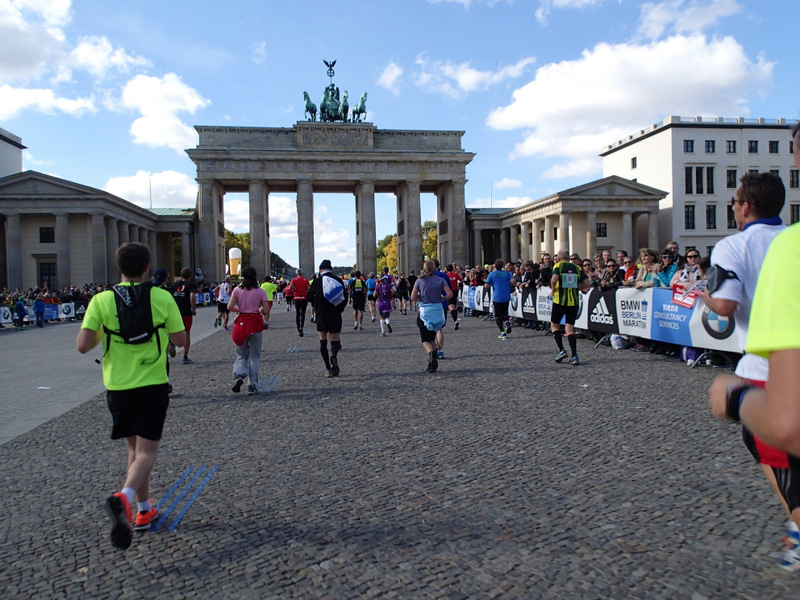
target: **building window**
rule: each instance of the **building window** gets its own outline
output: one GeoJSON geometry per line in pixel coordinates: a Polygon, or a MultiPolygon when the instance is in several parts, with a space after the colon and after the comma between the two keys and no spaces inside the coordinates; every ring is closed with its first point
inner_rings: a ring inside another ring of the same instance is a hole
{"type": "Polygon", "coordinates": [[[705,143],[705,152],[708,153],[715,153],[715,141],[713,140],[706,140],[705,143]]]}
{"type": "Polygon", "coordinates": [[[736,141],[734,140],[730,140],[726,141],[726,152],[729,154],[735,154],[736,152],[736,141]]]}
{"type": "Polygon", "coordinates": [[[693,194],[693,167],[685,167],[685,194],[693,194]]]}
{"type": "Polygon", "coordinates": [[[558,241],[558,227],[554,227],[553,230],[553,239],[554,241],[558,241]]]}
{"type": "Polygon", "coordinates": [[[778,169],[770,169],[769,171],[771,175],[773,175],[777,177],[780,177],[780,173],[778,169]]]}
{"type": "Polygon", "coordinates": [[[607,238],[607,223],[597,223],[596,226],[596,237],[600,238],[601,237],[605,238],[606,236],[607,238]]]}
{"type": "Polygon", "coordinates": [[[736,169],[728,169],[726,172],[726,187],[730,189],[735,189],[737,186],[737,173],[736,169]]]}
{"type": "Polygon", "coordinates": [[[53,290],[58,290],[57,271],[57,267],[56,263],[40,263],[39,266],[41,284],[46,284],[48,289],[53,290]]]}
{"type": "Polygon", "coordinates": [[[748,173],[752,175],[756,175],[759,173],[758,169],[751,169],[747,171],[749,172],[748,173]]]}
{"type": "Polygon", "coordinates": [[[706,167],[706,194],[714,194],[714,167],[706,167]]]}
{"type": "Polygon", "coordinates": [[[706,249],[706,256],[709,257],[710,257],[713,251],[714,247],[715,246],[707,246],[706,249]]]}
{"type": "Polygon", "coordinates": [[[748,143],[748,153],[758,153],[758,141],[756,140],[749,140],[748,143]]]}
{"type": "Polygon", "coordinates": [[[797,223],[800,219],[800,204],[790,204],[790,224],[797,223]]]}
{"type": "Polygon", "coordinates": [[[800,187],[800,171],[797,169],[790,169],[790,177],[789,188],[796,188],[800,187]]]}
{"type": "Polygon", "coordinates": [[[730,230],[734,230],[738,228],[735,218],[733,207],[730,203],[727,206],[727,228],[730,230]]]}
{"type": "Polygon", "coordinates": [[[694,141],[692,140],[685,140],[683,141],[684,151],[686,153],[693,153],[694,151],[694,141]]]}
{"type": "Polygon", "coordinates": [[[703,194],[703,167],[695,167],[695,174],[696,194],[703,194]]]}
{"type": "Polygon", "coordinates": [[[706,229],[713,230],[717,228],[716,217],[716,204],[707,204],[706,207],[706,229]]]}
{"type": "Polygon", "coordinates": [[[777,141],[769,141],[769,153],[772,154],[778,154],[779,152],[779,141],[775,140],[777,141]]]}
{"type": "Polygon", "coordinates": [[[631,160],[631,169],[636,169],[637,167],[637,157],[632,157],[631,160]]]}
{"type": "Polygon", "coordinates": [[[695,230],[695,205],[685,205],[684,209],[685,225],[685,229],[690,230],[695,230]]]}
{"type": "Polygon", "coordinates": [[[55,227],[40,227],[39,230],[40,243],[55,243],[55,227]]]}
{"type": "Polygon", "coordinates": [[[793,140],[789,142],[789,155],[794,154],[794,144],[793,140]]]}

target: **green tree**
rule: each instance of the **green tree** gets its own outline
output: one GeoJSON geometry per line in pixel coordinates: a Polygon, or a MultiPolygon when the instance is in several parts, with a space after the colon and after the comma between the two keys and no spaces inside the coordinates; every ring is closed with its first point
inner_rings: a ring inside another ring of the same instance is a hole
{"type": "Polygon", "coordinates": [[[430,219],[429,221],[425,221],[421,229],[422,237],[422,250],[423,256],[427,256],[429,259],[433,259],[437,258],[438,240],[437,222],[430,219]]]}
{"type": "MultiPolygon", "coordinates": [[[[250,266],[251,250],[249,232],[243,233],[235,233],[226,229],[225,232],[225,254],[227,263],[228,251],[232,248],[238,248],[242,250],[242,266],[250,266]]],[[[294,272],[294,268],[274,252],[270,252],[270,256],[272,275],[278,276],[287,275],[293,276],[294,272]]]]}
{"type": "Polygon", "coordinates": [[[391,270],[396,269],[397,263],[397,234],[389,234],[379,241],[376,250],[376,261],[378,270],[381,271],[385,267],[389,267],[391,270]]]}

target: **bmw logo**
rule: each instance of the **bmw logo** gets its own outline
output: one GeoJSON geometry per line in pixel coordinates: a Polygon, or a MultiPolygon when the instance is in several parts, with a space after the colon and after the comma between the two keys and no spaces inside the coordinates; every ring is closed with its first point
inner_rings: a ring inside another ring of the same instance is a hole
{"type": "Polygon", "coordinates": [[[735,327],[735,323],[734,319],[719,315],[715,313],[706,307],[702,314],[702,324],[706,332],[713,338],[719,340],[724,340],[731,336],[735,327]]]}
{"type": "Polygon", "coordinates": [[[518,301],[518,296],[516,293],[512,293],[510,301],[511,306],[512,310],[517,310],[519,299],[518,301]]]}
{"type": "Polygon", "coordinates": [[[69,315],[71,312],[71,306],[67,305],[64,305],[62,309],[62,310],[65,315],[69,315]]]}

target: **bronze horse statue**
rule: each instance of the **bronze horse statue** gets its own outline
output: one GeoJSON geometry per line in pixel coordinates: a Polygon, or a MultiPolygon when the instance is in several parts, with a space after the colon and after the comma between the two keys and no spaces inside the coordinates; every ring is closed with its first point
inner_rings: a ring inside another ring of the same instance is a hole
{"type": "Polygon", "coordinates": [[[310,115],[309,121],[316,122],[317,107],[311,100],[309,94],[304,91],[303,93],[305,101],[305,111],[304,115],[307,117],[310,115]]]}
{"type": "Polygon", "coordinates": [[[361,97],[359,101],[353,108],[351,112],[351,118],[352,122],[361,122],[361,114],[366,118],[367,113],[366,106],[367,94],[368,93],[364,92],[361,97]]]}

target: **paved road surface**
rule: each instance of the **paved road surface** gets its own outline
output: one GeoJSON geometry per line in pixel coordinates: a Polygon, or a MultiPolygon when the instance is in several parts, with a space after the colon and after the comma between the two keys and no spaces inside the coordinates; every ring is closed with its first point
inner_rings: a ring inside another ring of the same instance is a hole
{"type": "MultiPolygon", "coordinates": [[[[324,379],[316,336],[297,337],[292,316],[277,309],[265,338],[261,376],[278,379],[271,394],[252,396],[231,393],[234,350],[229,337],[217,330],[193,348],[194,365],[173,365],[173,395],[151,489],[164,514],[185,489],[160,531],[139,535],[126,553],[111,548],[102,502],[121,483],[125,466],[124,444],[108,440],[109,418],[101,394],[0,445],[0,595],[4,598],[153,598],[342,599],[346,598],[747,599],[800,599],[800,578],[778,571],[783,521],[777,502],[741,444],[739,427],[714,421],[707,413],[705,391],[716,371],[710,367],[691,370],[677,361],[580,343],[581,366],[555,365],[553,338],[516,329],[507,343],[499,341],[493,324],[467,318],[458,332],[447,331],[447,356],[436,375],[428,375],[412,315],[393,317],[394,333],[381,338],[376,324],[361,332],[344,330],[340,378],[324,379]]],[[[64,374],[75,368],[66,365],[6,378],[19,398],[62,397],[64,374]]],[[[63,357],[52,337],[26,361],[58,357],[74,366],[77,358],[70,330],[63,357]]],[[[89,365],[71,395],[91,396],[100,380],[99,368],[89,365]]],[[[2,332],[4,355],[22,338],[33,344],[40,332],[2,332]]]]}

